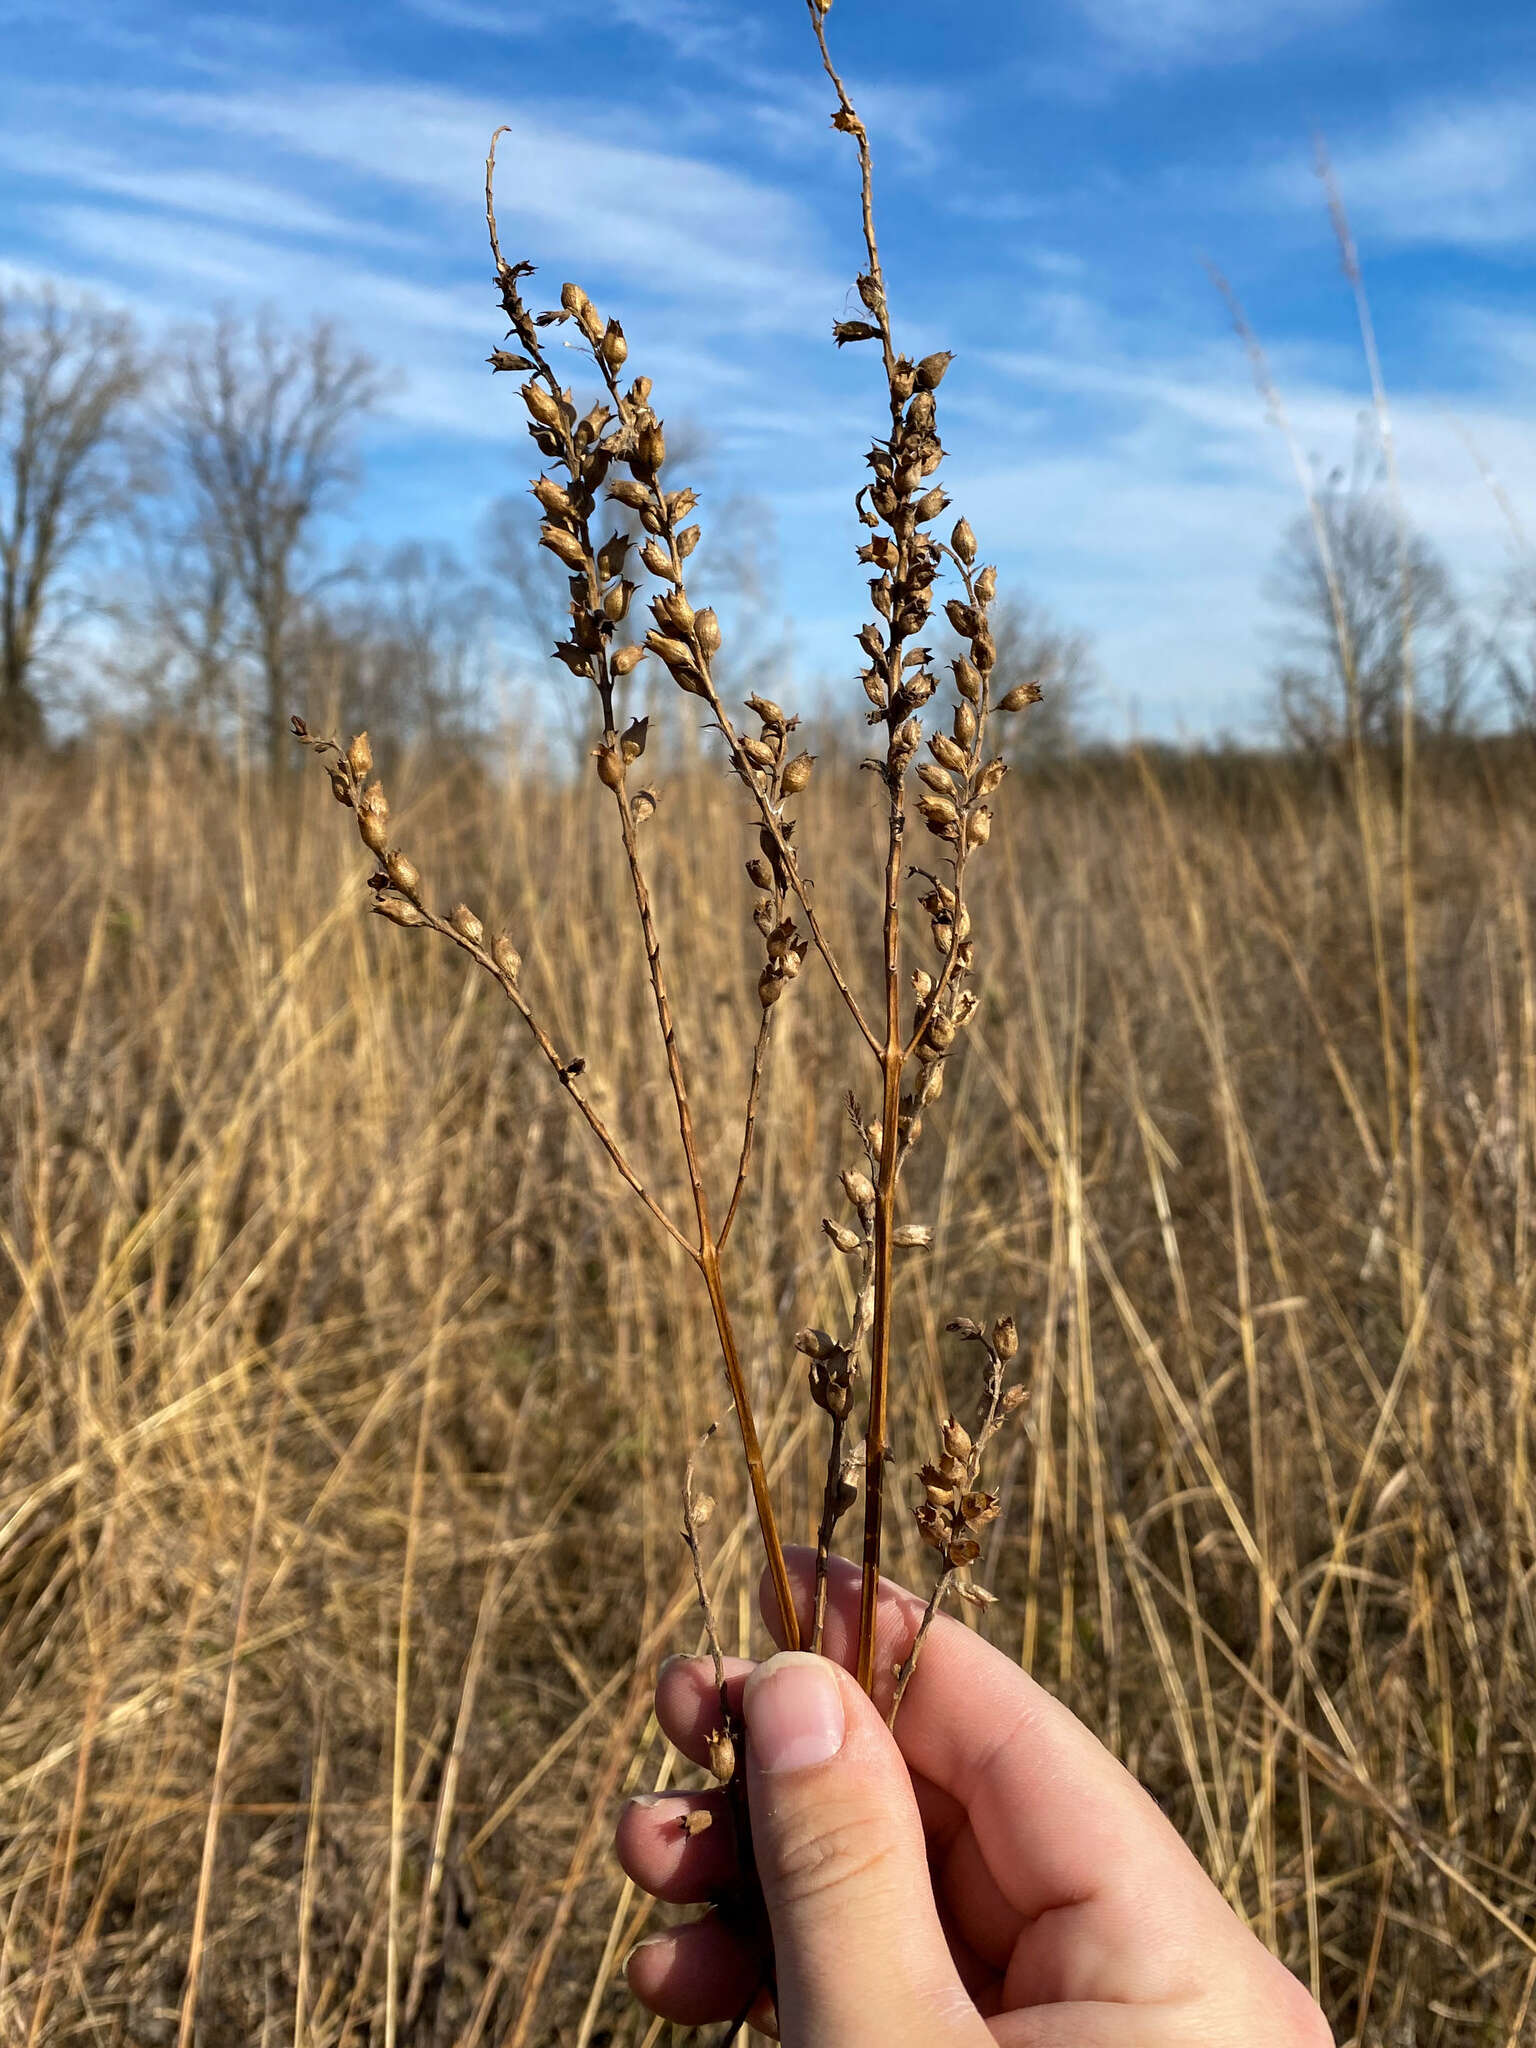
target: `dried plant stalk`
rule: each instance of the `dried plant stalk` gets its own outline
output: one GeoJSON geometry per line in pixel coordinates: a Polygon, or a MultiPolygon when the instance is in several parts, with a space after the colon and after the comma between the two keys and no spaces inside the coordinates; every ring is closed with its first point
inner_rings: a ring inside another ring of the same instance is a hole
{"type": "MultiPolygon", "coordinates": [[[[817,1553],[812,1643],[821,1646],[828,1560],[837,1525],[858,1495],[850,1438],[855,1390],[866,1354],[865,1503],[858,1678],[870,1691],[888,1457],[895,1255],[932,1241],[923,1225],[897,1223],[901,1174],[959,1037],[976,1012],[975,947],[965,895],[969,860],[987,841],[1004,762],[988,752],[990,718],[1039,699],[1033,683],[991,696],[996,650],[988,619],[997,580],[963,517],[944,540],[933,529],[950,502],[935,477],[945,455],[936,425],[936,394],[952,358],[941,351],[914,362],[896,349],[875,230],[870,140],[829,54],[824,20],[831,0],[806,0],[821,60],[836,97],[833,125],[853,138],[859,158],[864,259],[856,287],[867,317],[834,322],[835,344],[878,343],[885,377],[888,429],[868,450],[872,478],[856,495],[873,615],[858,632],[868,722],[885,733],[871,761],[886,796],[878,1001],[861,1002],[817,915],[791,808],[811,780],[814,756],[794,746],[799,720],[765,695],[748,696],[741,720],[727,709],[715,676],[724,633],[714,610],[690,602],[686,566],[700,539],[694,491],[665,482],[667,440],[646,376],[621,381],[630,351],[619,321],[601,316],[581,286],[565,283],[557,307],[531,312],[522,293],[533,266],[503,258],[493,200],[498,129],[487,155],[485,205],[497,292],[511,331],[489,359],[494,371],[519,376],[530,436],[545,467],[531,484],[541,517],[541,543],[569,572],[569,634],[553,651],[565,670],[593,688],[599,720],[592,755],[599,783],[612,799],[693,1209],[684,1226],[645,1183],[582,1087],[585,1059],[561,1052],[522,991],[518,950],[462,902],[444,916],[429,909],[415,863],[388,839],[388,807],[364,733],[346,747],[294,720],[295,735],[319,754],[377,865],[370,879],[374,910],[392,923],[446,936],[498,982],[618,1175],[699,1272],[708,1297],[786,1644],[801,1638],[721,1261],[749,1182],[756,1119],[777,1011],[814,950],[879,1074],[879,1112],[870,1116],[848,1098],[862,1160],[840,1176],[852,1221],[824,1223],[836,1252],[861,1262],[856,1308],[845,1336],[807,1328],[794,1341],[809,1362],[810,1392],[831,1423],[817,1553]],[[649,722],[619,718],[621,688],[647,658],[658,661],[681,693],[699,701],[755,807],[757,844],[746,863],[764,955],[756,989],[761,1007],[732,1191],[718,1213],[707,1193],[689,1080],[643,854],[643,829],[661,794],[639,780],[649,722]],[[933,615],[935,584],[949,571],[961,589],[943,608],[958,642],[948,729],[925,734],[921,715],[940,690],[933,651],[921,638],[933,615]],[[585,413],[559,380],[544,336],[570,323],[600,389],[585,413]],[[904,918],[924,918],[939,964],[910,972],[913,1009],[903,1013],[904,918]],[[641,574],[654,586],[644,638],[624,637],[641,574]],[[919,821],[934,842],[934,869],[907,863],[908,830],[919,821]],[[602,496],[619,510],[613,532],[597,536],[602,496]]],[[[688,1535],[703,1602],[703,1581],[691,1508],[688,1535]]]]}

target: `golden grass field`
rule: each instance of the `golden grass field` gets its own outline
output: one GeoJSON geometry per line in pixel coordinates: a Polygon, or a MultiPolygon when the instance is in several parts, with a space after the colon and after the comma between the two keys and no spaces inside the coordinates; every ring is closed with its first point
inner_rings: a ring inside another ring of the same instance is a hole
{"type": "MultiPolygon", "coordinates": [[[[676,1770],[648,1715],[655,1662],[698,1638],[676,1500],[687,1447],[725,1402],[703,1291],[600,1159],[497,991],[447,948],[364,916],[366,859],[314,772],[283,799],[176,740],[0,772],[0,2039],[6,2044],[380,2044],[391,1967],[402,2044],[587,2047],[661,2039],[624,1993],[617,1963],[647,1918],[608,1851],[616,1798],[676,1770]]],[[[989,1550],[990,1636],[1071,1702],[1158,1795],[1236,1907],[1320,1994],[1341,2042],[1511,2045],[1536,2036],[1536,1535],[1531,1486],[1536,1088],[1536,774],[1511,752],[1425,764],[1410,885],[1418,975],[1407,975],[1399,821],[1385,768],[1362,806],[1320,771],[1114,764],[1006,786],[976,912],[983,1005],[910,1171],[908,1216],[936,1233],[898,1278],[901,1466],[926,1451],[935,1406],[971,1395],[945,1317],[1015,1312],[1034,1394],[989,1550]]],[[[410,761],[390,777],[400,835],[438,895],[508,921],[557,1042],[587,1057],[600,1102],[674,1199],[685,1184],[621,866],[596,789],[442,776],[410,761]]],[[[814,959],[781,1009],[752,1192],[729,1259],[786,1528],[804,1541],[820,1498],[822,1441],[788,1338],[847,1278],[818,1228],[849,1154],[840,1097],[868,1080],[814,959]]],[[[747,806],[725,776],[696,768],[668,783],[646,846],[715,1176],[728,1188],[755,1003],[747,806]]],[[[882,829],[870,778],[823,764],[801,826],[823,919],[862,958],[882,829]]],[[[703,1475],[726,1508],[709,1530],[728,1648],[755,1640],[755,1538],[726,1437],[703,1475]]],[[[924,1556],[898,1513],[889,1568],[924,1584],[924,1556]]]]}

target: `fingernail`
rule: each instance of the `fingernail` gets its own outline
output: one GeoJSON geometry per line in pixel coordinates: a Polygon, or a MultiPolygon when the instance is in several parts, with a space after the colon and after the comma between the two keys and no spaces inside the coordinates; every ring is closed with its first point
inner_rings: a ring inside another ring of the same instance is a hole
{"type": "Polygon", "coordinates": [[[621,1966],[621,1974],[626,1974],[630,1964],[641,1951],[670,1942],[671,1938],[670,1932],[647,1936],[636,1942],[624,1957],[621,1966]]]}
{"type": "Polygon", "coordinates": [[[782,1652],[755,1669],[748,1679],[742,1699],[751,1755],[761,1770],[776,1773],[802,1770],[823,1764],[838,1753],[845,1735],[845,1716],[840,1692],[828,1660],[806,1652],[782,1652]]]}

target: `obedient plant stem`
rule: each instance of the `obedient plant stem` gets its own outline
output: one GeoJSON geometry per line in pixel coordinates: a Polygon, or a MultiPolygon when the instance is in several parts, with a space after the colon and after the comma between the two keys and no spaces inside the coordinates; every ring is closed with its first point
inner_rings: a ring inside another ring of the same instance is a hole
{"type": "Polygon", "coordinates": [[[882,1132],[874,1214],[874,1291],[866,1452],[865,1512],[857,1674],[864,1691],[873,1693],[875,1638],[882,1538],[885,1468],[888,1452],[888,1393],[890,1376],[892,1263],[897,1175],[900,1155],[899,1125],[904,1054],[900,1010],[900,880],[905,818],[903,795],[899,782],[891,791],[883,930],[886,995],[886,1036],[882,1054],[882,1132]]]}
{"type": "Polygon", "coordinates": [[[714,1314],[726,1374],[735,1405],[745,1461],[786,1648],[799,1649],[801,1640],[797,1613],[770,1493],[765,1467],[721,1279],[718,1254],[712,1243],[699,1260],[714,1314]]]}
{"type": "MultiPolygon", "coordinates": [[[[582,1086],[587,1061],[559,1049],[523,991],[519,950],[462,902],[445,914],[429,907],[415,863],[389,840],[389,807],[364,733],[346,747],[294,720],[296,736],[317,753],[376,865],[367,882],[380,917],[447,937],[499,983],[617,1173],[700,1274],[710,1305],[785,1645],[802,1639],[721,1258],[745,1199],[768,1055],[780,1006],[815,951],[880,1074],[878,1115],[846,1099],[861,1158],[837,1177],[849,1210],[821,1225],[838,1256],[858,1262],[858,1290],[845,1334],[807,1326],[793,1340],[809,1366],[808,1393],[830,1420],[810,1638],[820,1648],[832,1539],[857,1500],[856,1393],[866,1349],[869,1360],[858,1679],[873,1694],[878,1595],[892,1415],[894,1259],[933,1244],[929,1226],[895,1220],[901,1175],[958,1040],[979,1009],[966,886],[968,857],[987,842],[1004,759],[986,754],[991,713],[1018,711],[1041,695],[1032,682],[991,694],[997,649],[988,618],[997,582],[963,517],[944,541],[934,527],[951,501],[935,477],[944,460],[935,396],[953,358],[941,349],[914,361],[896,348],[875,234],[870,139],[830,58],[823,24],[830,0],[807,0],[823,65],[837,96],[833,122],[857,147],[865,262],[855,283],[863,315],[832,322],[836,345],[879,343],[890,426],[867,451],[871,478],[855,495],[873,614],[857,634],[868,724],[880,732],[872,759],[888,809],[881,911],[881,1000],[862,1005],[818,916],[794,814],[816,762],[795,740],[799,716],[755,692],[733,717],[716,668],[724,635],[716,612],[689,599],[687,566],[701,538],[693,489],[674,487],[650,378],[630,372],[625,332],[572,281],[562,285],[558,305],[531,311],[520,288],[533,267],[501,256],[492,193],[498,130],[486,160],[486,216],[499,298],[510,330],[489,359],[494,371],[525,376],[520,392],[541,470],[530,486],[540,512],[540,543],[568,574],[568,632],[553,654],[597,696],[595,775],[614,803],[691,1198],[691,1229],[647,1186],[582,1086]],[[720,739],[755,808],[746,873],[756,893],[750,917],[763,943],[755,990],[760,1006],[733,1184],[713,1208],[641,839],[662,792],[640,782],[650,719],[621,709],[628,679],[652,658],[720,739]],[[958,642],[949,732],[925,725],[940,685],[929,635],[937,581],[951,568],[964,588],[942,608],[958,642]],[[581,339],[565,345],[596,371],[602,393],[582,414],[544,337],[570,322],[581,339]],[[935,973],[906,960],[915,1005],[903,1029],[904,942],[925,927],[938,959],[935,973]],[[922,825],[936,871],[906,863],[908,831],[922,825]],[[649,628],[628,624],[642,574],[651,580],[649,628]],[[907,931],[902,890],[912,877],[922,881],[907,931]]],[[[987,1340],[980,1324],[963,1317],[948,1327],[988,1344],[990,1409],[976,1447],[955,1417],[945,1418],[940,1459],[923,1467],[918,1529],[942,1560],[930,1617],[949,1595],[985,1601],[967,1576],[997,1501],[979,1487],[979,1448],[994,1431],[1016,1335],[1005,1317],[987,1340]]],[[[690,1507],[688,1540],[707,1626],[710,1622],[697,1537],[704,1515],[690,1507]]]]}
{"type": "Polygon", "coordinates": [[[787,1648],[799,1648],[798,1622],[750,1398],[721,1279],[718,1242],[713,1234],[685,1075],[678,1045],[649,892],[640,862],[632,812],[623,782],[614,793],[621,818],[621,832],[642,935],[697,1221],[698,1244],[694,1254],[708,1292],[727,1379],[736,1414],[748,1476],[787,1648]]]}

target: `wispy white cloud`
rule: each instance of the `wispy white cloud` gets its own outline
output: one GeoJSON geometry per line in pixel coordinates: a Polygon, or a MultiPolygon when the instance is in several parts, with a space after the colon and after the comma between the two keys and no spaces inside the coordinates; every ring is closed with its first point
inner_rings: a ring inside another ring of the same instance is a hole
{"type": "Polygon", "coordinates": [[[1226,62],[1255,56],[1323,23],[1335,23],[1377,4],[1377,0],[1077,0],[1078,7],[1095,31],[1127,61],[1156,68],[1226,62]]]}
{"type": "Polygon", "coordinates": [[[499,211],[509,252],[531,235],[575,267],[599,268],[644,288],[652,298],[688,303],[696,317],[715,329],[774,331],[820,323],[838,286],[817,264],[818,229],[793,198],[774,187],[707,160],[585,132],[559,109],[526,111],[428,86],[358,84],[243,93],[144,93],[134,97],[135,110],[179,126],[256,137],[299,157],[326,160],[373,184],[408,188],[438,207],[449,201],[468,247],[481,236],[474,214],[488,136],[510,111],[513,125],[499,149],[499,211]]]}
{"type": "Polygon", "coordinates": [[[156,209],[262,229],[271,234],[403,246],[408,239],[395,230],[362,217],[342,215],[304,195],[262,180],[233,176],[196,163],[179,168],[148,168],[126,151],[118,153],[34,135],[0,135],[0,164],[28,179],[45,181],[51,193],[68,190],[135,201],[156,209]]]}
{"type": "Polygon", "coordinates": [[[402,0],[407,12],[449,28],[497,37],[517,37],[538,32],[543,25],[537,10],[504,4],[492,4],[492,0],[402,0]]]}
{"type": "MultiPolygon", "coordinates": [[[[1336,151],[1334,171],[1356,226],[1375,241],[1402,247],[1451,246],[1498,254],[1529,247],[1536,238],[1536,93],[1496,91],[1480,96],[1422,106],[1408,113],[1373,140],[1346,142],[1336,151]]],[[[1289,165],[1268,175],[1269,195],[1288,205],[1318,205],[1316,185],[1300,165],[1289,165]]]]}

